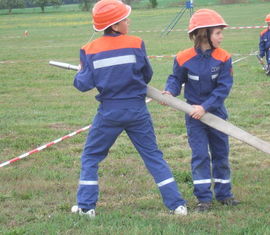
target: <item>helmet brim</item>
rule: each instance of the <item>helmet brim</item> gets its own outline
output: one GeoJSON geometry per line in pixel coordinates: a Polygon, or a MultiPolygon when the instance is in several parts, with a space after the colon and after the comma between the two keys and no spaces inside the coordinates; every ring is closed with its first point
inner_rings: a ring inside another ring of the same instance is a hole
{"type": "Polygon", "coordinates": [[[127,14],[116,21],[110,24],[105,26],[106,27],[100,28],[96,28],[94,24],[93,25],[93,29],[98,32],[103,31],[111,26],[120,22],[128,17],[129,17],[129,16],[131,12],[131,7],[128,5],[126,5],[127,10],[127,14]]]}
{"type": "Polygon", "coordinates": [[[211,25],[198,26],[194,28],[193,28],[187,32],[190,33],[196,30],[197,29],[203,28],[216,27],[222,26],[223,27],[228,27],[228,24],[214,24],[216,25],[211,24],[211,25]]]}

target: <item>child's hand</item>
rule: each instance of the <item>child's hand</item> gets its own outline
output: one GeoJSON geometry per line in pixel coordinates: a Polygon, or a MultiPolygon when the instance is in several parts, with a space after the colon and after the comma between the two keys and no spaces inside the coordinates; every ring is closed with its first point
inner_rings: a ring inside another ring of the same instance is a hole
{"type": "Polygon", "coordinates": [[[170,91],[168,91],[164,90],[163,92],[162,90],[162,94],[165,94],[172,95],[170,91]]]}
{"type": "Polygon", "coordinates": [[[199,119],[206,113],[203,107],[204,106],[198,105],[192,105],[195,109],[191,112],[189,114],[192,118],[197,119],[199,119]]]}
{"type": "MultiPolygon", "coordinates": [[[[163,96],[165,94],[173,96],[172,95],[169,91],[168,91],[162,91],[163,96]]],[[[160,102],[161,105],[168,106],[166,103],[162,102],[160,102]]]]}
{"type": "Polygon", "coordinates": [[[78,72],[82,69],[82,65],[80,63],[78,66],[78,72]]]}

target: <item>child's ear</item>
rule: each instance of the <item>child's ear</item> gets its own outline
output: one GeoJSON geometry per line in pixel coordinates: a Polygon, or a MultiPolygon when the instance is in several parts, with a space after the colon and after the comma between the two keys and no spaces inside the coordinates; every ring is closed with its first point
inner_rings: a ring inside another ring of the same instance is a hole
{"type": "Polygon", "coordinates": [[[118,32],[118,24],[115,24],[111,26],[113,30],[114,31],[118,32]]]}

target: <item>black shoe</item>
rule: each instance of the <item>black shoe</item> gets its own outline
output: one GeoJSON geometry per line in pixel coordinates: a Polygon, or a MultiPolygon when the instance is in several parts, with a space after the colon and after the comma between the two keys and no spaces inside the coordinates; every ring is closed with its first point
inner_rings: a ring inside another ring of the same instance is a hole
{"type": "Polygon", "coordinates": [[[212,206],[212,203],[210,202],[199,202],[197,205],[196,209],[194,209],[198,212],[205,212],[210,210],[212,206]]]}
{"type": "Polygon", "coordinates": [[[266,70],[265,71],[266,75],[270,76],[270,66],[268,65],[266,70]]]}
{"type": "Polygon", "coordinates": [[[235,206],[241,203],[239,202],[241,201],[236,200],[233,198],[229,198],[222,200],[218,200],[218,202],[219,202],[223,205],[231,206],[235,206]]]}

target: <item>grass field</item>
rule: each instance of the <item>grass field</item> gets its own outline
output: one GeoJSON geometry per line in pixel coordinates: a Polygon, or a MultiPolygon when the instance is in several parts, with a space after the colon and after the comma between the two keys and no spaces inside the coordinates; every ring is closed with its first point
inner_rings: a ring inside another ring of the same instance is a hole
{"type": "MultiPolygon", "coordinates": [[[[188,146],[183,114],[153,102],[148,105],[152,115],[159,145],[172,169],[183,195],[188,200],[189,214],[185,219],[170,215],[163,205],[153,180],[144,167],[142,161],[125,134],[121,135],[100,167],[100,198],[97,208],[97,217],[93,220],[70,214],[70,208],[75,203],[80,164],[80,156],[87,133],[82,133],[38,153],[4,167],[0,169],[1,184],[0,189],[0,234],[20,235],[25,234],[133,234],[139,235],[156,234],[270,234],[269,222],[270,218],[270,156],[232,138],[230,159],[233,176],[233,193],[243,203],[236,208],[223,207],[215,203],[212,211],[204,214],[194,213],[196,200],[192,193],[193,189],[190,170],[190,150],[188,146]]],[[[0,162],[6,161],[39,146],[56,139],[91,123],[98,105],[94,98],[96,91],[80,93],[72,85],[74,72],[48,66],[50,59],[75,64],[79,64],[79,48],[87,42],[92,34],[89,13],[75,11],[64,11],[58,10],[42,14],[35,12],[26,14],[0,15],[0,151],[0,162]],[[29,33],[28,37],[22,36],[26,29],[29,33]]],[[[270,142],[270,78],[265,75],[254,55],[234,64],[234,86],[226,103],[230,114],[230,122],[265,140],[270,142]]],[[[175,28],[183,31],[174,31],[162,38],[160,33],[178,12],[180,8],[165,8],[154,10],[134,10],[131,16],[131,34],[136,34],[144,39],[149,55],[175,55],[178,51],[191,46],[186,33],[188,14],[184,15],[175,28]],[[158,32],[145,32],[149,30],[158,32]]],[[[259,4],[215,5],[210,7],[221,13],[230,26],[264,25],[264,16],[269,13],[269,2],[259,4]]],[[[260,29],[244,29],[238,30],[226,29],[224,35],[223,48],[230,52],[235,60],[245,56],[257,50],[260,29]]],[[[171,73],[173,58],[159,58],[150,60],[155,73],[151,85],[162,90],[167,77],[171,73]]]]}

